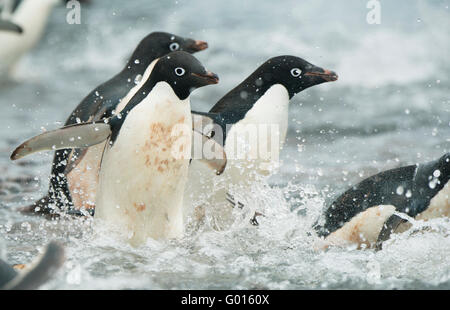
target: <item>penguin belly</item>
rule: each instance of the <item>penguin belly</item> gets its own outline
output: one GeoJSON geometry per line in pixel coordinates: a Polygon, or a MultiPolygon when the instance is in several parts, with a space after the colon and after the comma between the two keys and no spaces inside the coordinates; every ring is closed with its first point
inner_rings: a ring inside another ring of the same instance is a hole
{"type": "Polygon", "coordinates": [[[380,206],[376,206],[366,209],[365,211],[358,214],[340,228],[329,235],[325,238],[324,242],[321,246],[321,248],[326,248],[330,246],[348,246],[355,243],[360,249],[363,244],[367,247],[372,247],[376,242],[385,222],[395,211],[395,206],[389,205],[384,205],[380,206]]]}
{"type": "Polygon", "coordinates": [[[226,200],[228,192],[234,188],[243,196],[251,190],[252,184],[266,180],[278,167],[279,152],[282,147],[286,137],[288,125],[288,114],[289,96],[285,87],[277,83],[269,89],[254,105],[252,109],[248,111],[244,118],[232,126],[227,133],[224,147],[227,155],[227,165],[224,172],[221,176],[216,176],[207,169],[204,163],[193,160],[189,172],[189,180],[185,191],[186,203],[190,211],[190,220],[196,222],[201,221],[206,214],[212,221],[213,228],[220,230],[228,227],[234,220],[232,215],[233,205],[226,200]]]}
{"type": "Polygon", "coordinates": [[[99,184],[96,201],[96,211],[94,219],[99,220],[119,231],[121,235],[129,240],[131,244],[137,245],[143,243],[148,238],[159,239],[180,237],[183,232],[183,193],[187,178],[191,144],[191,119],[189,98],[181,102],[166,82],[160,82],[153,89],[146,99],[129,112],[112,147],[108,147],[103,157],[99,178],[99,184]],[[189,129],[180,131],[180,128],[189,129]],[[180,154],[185,157],[180,158],[180,154]]]}
{"type": "Polygon", "coordinates": [[[445,185],[431,200],[429,205],[427,209],[419,214],[414,218],[417,220],[427,220],[440,217],[450,217],[450,180],[445,185]]]}
{"type": "MultiPolygon", "coordinates": [[[[329,235],[325,239],[325,244],[322,246],[325,248],[331,245],[336,246],[355,244],[359,247],[364,244],[368,247],[374,246],[377,241],[378,236],[387,220],[396,210],[395,206],[378,206],[370,208],[360,213],[354,217],[347,223],[339,229],[329,235]]],[[[426,221],[432,219],[442,217],[450,217],[450,180],[431,200],[426,210],[420,213],[413,218],[416,220],[422,220],[426,221]]],[[[408,230],[411,226],[410,222],[406,222],[401,224],[395,229],[394,233],[400,233],[408,230]]]]}
{"type": "MultiPolygon", "coordinates": [[[[98,185],[98,177],[101,161],[106,144],[106,142],[88,148],[83,156],[76,162],[76,166],[67,173],[67,181],[73,204],[75,209],[95,209],[96,194],[98,185]]],[[[115,110],[116,114],[121,112],[132,98],[149,78],[154,67],[158,59],[155,59],[146,70],[142,78],[136,86],[131,89],[125,97],[121,99],[115,110]]],[[[99,118],[95,116],[95,120],[99,120],[99,118]]]]}

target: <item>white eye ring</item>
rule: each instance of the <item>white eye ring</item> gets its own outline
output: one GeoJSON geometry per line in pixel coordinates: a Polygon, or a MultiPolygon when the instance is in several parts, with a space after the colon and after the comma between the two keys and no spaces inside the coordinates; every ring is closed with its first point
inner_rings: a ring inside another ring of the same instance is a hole
{"type": "Polygon", "coordinates": [[[295,77],[299,77],[301,75],[302,71],[302,70],[298,68],[294,68],[290,71],[292,76],[295,77]]]}
{"type": "Polygon", "coordinates": [[[178,76],[183,76],[185,73],[185,69],[181,67],[177,67],[176,69],[175,67],[175,74],[178,76]]]}
{"type": "Polygon", "coordinates": [[[179,49],[179,44],[175,42],[174,42],[169,45],[169,49],[172,51],[175,51],[179,49]]]}

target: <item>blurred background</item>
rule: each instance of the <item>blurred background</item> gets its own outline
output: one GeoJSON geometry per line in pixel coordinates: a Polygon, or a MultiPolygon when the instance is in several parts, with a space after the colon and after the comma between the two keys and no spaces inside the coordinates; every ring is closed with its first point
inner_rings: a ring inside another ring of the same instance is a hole
{"type": "MultiPolygon", "coordinates": [[[[22,58],[12,77],[0,83],[0,122],[3,129],[0,133],[0,197],[1,211],[0,228],[4,233],[3,255],[14,261],[31,259],[36,250],[53,233],[38,237],[29,226],[42,228],[42,222],[22,217],[10,211],[10,207],[21,205],[39,197],[46,191],[52,154],[41,154],[14,164],[9,161],[10,152],[23,140],[41,131],[59,127],[78,103],[95,87],[119,72],[140,40],[151,31],[167,31],[183,36],[207,41],[210,48],[195,55],[210,69],[220,75],[220,84],[200,89],[191,96],[192,109],[205,111],[270,57],[287,54],[299,56],[314,64],[338,72],[339,81],[314,87],[297,95],[291,102],[288,139],[281,157],[283,162],[280,172],[271,178],[272,189],[265,190],[266,202],[287,210],[283,219],[286,230],[278,234],[273,222],[258,237],[245,235],[246,228],[221,234],[202,235],[187,246],[178,244],[150,245],[151,253],[136,252],[111,258],[111,251],[95,252],[110,247],[124,249],[124,245],[103,244],[88,248],[79,241],[68,245],[74,255],[65,270],[63,280],[56,280],[48,288],[62,287],[75,288],[81,280],[83,288],[109,285],[114,288],[134,287],[155,288],[306,288],[328,287],[373,288],[448,286],[450,277],[448,222],[443,224],[447,235],[428,236],[426,240],[400,241],[381,256],[372,252],[314,254],[298,245],[306,242],[298,227],[307,227],[315,218],[301,218],[319,214],[332,198],[350,186],[371,175],[387,169],[436,159],[450,150],[450,62],[450,23],[449,0],[422,1],[418,0],[381,1],[381,24],[367,24],[367,0],[263,1],[257,0],[203,1],[93,0],[81,8],[81,25],[66,23],[67,8],[62,4],[54,8],[43,37],[35,48],[22,58]],[[373,265],[382,277],[373,283],[366,278],[373,265]],[[126,280],[134,276],[137,269],[144,275],[134,284],[126,280]],[[179,261],[175,271],[163,263],[179,261]],[[292,219],[291,209],[301,211],[298,218],[292,219]],[[428,254],[408,261],[413,253],[428,254]],[[203,280],[197,283],[188,275],[193,267],[194,278],[203,280]],[[107,282],[112,276],[124,280],[107,282]],[[235,233],[245,239],[237,243],[235,233]],[[161,281],[159,273],[169,275],[161,281]],[[431,254],[433,265],[427,267],[431,254]],[[287,241],[286,235],[295,236],[287,241]]],[[[66,234],[78,234],[79,229],[63,227],[66,234]]]]}

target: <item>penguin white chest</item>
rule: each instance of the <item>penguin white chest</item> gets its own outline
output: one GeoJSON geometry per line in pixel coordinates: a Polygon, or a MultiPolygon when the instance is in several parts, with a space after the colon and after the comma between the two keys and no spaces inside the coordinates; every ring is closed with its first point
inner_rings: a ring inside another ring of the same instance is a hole
{"type": "MultiPolygon", "coordinates": [[[[88,148],[85,154],[77,164],[75,168],[70,171],[67,175],[68,184],[74,206],[77,209],[84,208],[89,209],[94,207],[95,199],[97,191],[99,170],[100,170],[100,164],[106,143],[106,142],[88,148]]],[[[140,82],[128,92],[128,94],[122,99],[115,109],[118,114],[125,108],[128,103],[148,79],[158,59],[156,59],[147,68],[140,82]]],[[[99,120],[99,116],[92,120],[99,120]]]]}
{"type": "Polygon", "coordinates": [[[115,226],[130,239],[131,243],[136,244],[142,243],[149,237],[156,239],[177,237],[181,236],[183,229],[182,211],[183,199],[183,192],[187,177],[191,146],[191,120],[189,99],[180,100],[166,82],[159,82],[142,102],[132,109],[127,116],[113,145],[106,150],[102,162],[99,180],[99,190],[97,196],[95,217],[115,226]]]}
{"type": "Polygon", "coordinates": [[[288,127],[288,117],[289,95],[287,89],[279,83],[269,88],[266,92],[254,105],[252,109],[247,112],[244,118],[232,126],[227,135],[225,143],[225,150],[230,160],[228,166],[233,167],[233,161],[240,166],[239,168],[243,173],[246,168],[251,168],[261,174],[269,174],[278,167],[279,154],[280,150],[284,143],[288,127]],[[255,163],[250,165],[251,161],[255,163]]]}

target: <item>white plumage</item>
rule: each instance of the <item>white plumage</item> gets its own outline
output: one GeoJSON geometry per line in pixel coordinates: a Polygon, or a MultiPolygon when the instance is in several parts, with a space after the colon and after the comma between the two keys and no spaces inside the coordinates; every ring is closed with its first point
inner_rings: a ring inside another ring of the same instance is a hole
{"type": "MultiPolygon", "coordinates": [[[[6,76],[12,73],[15,66],[22,57],[38,43],[42,36],[49,16],[54,6],[59,1],[55,0],[23,0],[14,13],[10,16],[10,20],[19,26],[23,28],[23,33],[20,34],[11,32],[0,32],[0,76],[6,76]]],[[[6,11],[5,16],[10,14],[6,11]]]]}
{"type": "Polygon", "coordinates": [[[132,109],[126,118],[118,136],[112,147],[107,147],[102,161],[99,179],[99,185],[97,194],[95,220],[101,220],[119,232],[124,237],[130,239],[130,243],[137,245],[143,243],[148,237],[156,239],[180,237],[183,232],[183,192],[187,179],[191,145],[191,117],[189,97],[181,101],[166,82],[159,82],[142,102],[132,109]],[[178,159],[173,156],[173,151],[183,152],[183,159],[178,159]],[[187,129],[180,132],[176,128],[187,129]]]}
{"type": "Polygon", "coordinates": [[[255,103],[252,109],[247,112],[244,118],[232,126],[227,135],[225,143],[225,149],[228,161],[224,173],[218,177],[213,175],[203,162],[193,160],[189,169],[189,177],[185,192],[185,202],[190,212],[185,215],[195,221],[203,219],[205,211],[212,218],[215,228],[219,229],[224,228],[232,221],[232,205],[226,201],[226,194],[232,188],[238,188],[240,193],[244,196],[251,188],[252,184],[259,179],[268,177],[276,171],[278,167],[279,152],[283,145],[286,137],[288,126],[288,117],[289,97],[288,92],[282,84],[275,84],[267,90],[265,94],[255,103]],[[256,145],[253,139],[247,140],[252,128],[257,130],[256,145]],[[259,155],[270,155],[264,159],[259,155]],[[257,158],[249,155],[256,154],[257,158]],[[263,134],[266,128],[267,135],[263,134]],[[255,159],[244,159],[250,157],[255,159]]]}

